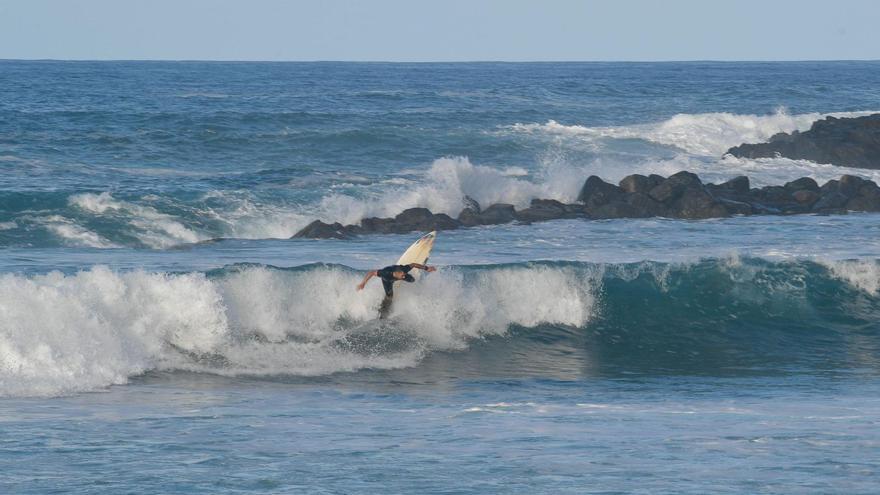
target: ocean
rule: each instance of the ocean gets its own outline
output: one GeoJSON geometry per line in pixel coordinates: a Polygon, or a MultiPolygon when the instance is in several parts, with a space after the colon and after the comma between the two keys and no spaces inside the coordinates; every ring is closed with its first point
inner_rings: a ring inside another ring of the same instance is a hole
{"type": "Polygon", "coordinates": [[[484,206],[504,201],[525,208],[534,197],[572,202],[589,174],[614,182],[632,173],[695,172],[707,182],[748,174],[754,186],[776,185],[808,175],[821,183],[848,173],[880,182],[880,172],[780,158],[751,160],[722,156],[729,147],[809,127],[824,116],[859,116],[880,111],[880,62],[680,63],[294,63],[0,61],[0,493],[200,493],[604,493],[816,493],[871,494],[880,491],[880,218],[879,214],[760,216],[691,221],[667,219],[565,220],[440,231],[430,261],[440,269],[399,290],[390,320],[375,322],[383,290],[375,280],[361,293],[354,290],[365,271],[391,264],[419,234],[369,235],[347,240],[289,239],[312,220],[349,223],[421,206],[456,217],[468,195],[484,206]]]}

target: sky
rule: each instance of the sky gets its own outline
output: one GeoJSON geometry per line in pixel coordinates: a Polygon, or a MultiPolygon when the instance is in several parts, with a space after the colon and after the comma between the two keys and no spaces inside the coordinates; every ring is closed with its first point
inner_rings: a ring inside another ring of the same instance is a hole
{"type": "Polygon", "coordinates": [[[138,0],[0,0],[0,59],[173,60],[528,61],[784,60],[880,60],[880,0],[532,0],[138,0]]]}

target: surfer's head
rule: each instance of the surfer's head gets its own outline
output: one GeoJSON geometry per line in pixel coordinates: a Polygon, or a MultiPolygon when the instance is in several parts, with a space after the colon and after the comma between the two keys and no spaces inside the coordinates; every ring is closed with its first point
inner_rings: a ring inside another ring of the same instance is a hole
{"type": "Polygon", "coordinates": [[[402,280],[406,277],[406,273],[402,271],[394,271],[392,274],[392,275],[395,279],[402,280]]]}

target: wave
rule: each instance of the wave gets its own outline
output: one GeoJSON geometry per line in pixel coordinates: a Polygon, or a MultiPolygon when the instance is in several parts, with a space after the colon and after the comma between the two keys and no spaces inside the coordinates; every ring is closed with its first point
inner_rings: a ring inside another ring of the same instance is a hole
{"type": "Polygon", "coordinates": [[[187,191],[141,194],[100,191],[74,192],[63,195],[59,192],[11,192],[0,194],[1,245],[57,245],[105,248],[128,246],[161,249],[219,238],[289,238],[313,220],[354,224],[367,217],[393,217],[407,208],[422,207],[457,217],[466,195],[485,205],[502,202],[524,208],[536,197],[573,203],[585,178],[593,174],[613,182],[633,173],[670,175],[685,169],[697,173],[706,181],[721,182],[738,175],[748,175],[754,186],[777,185],[802,177],[811,177],[821,183],[847,173],[880,182],[880,170],[856,169],[781,158],[751,160],[720,155],[731,145],[765,140],[777,132],[803,130],[825,115],[856,116],[874,112],[790,115],[781,110],[771,115],[739,115],[727,113],[681,114],[659,123],[617,127],[588,127],[550,122],[543,124],[517,124],[502,131],[552,138],[547,148],[532,164],[476,164],[466,157],[440,157],[426,166],[396,172],[392,176],[377,177],[346,173],[295,172],[285,169],[212,177],[212,190],[187,191]]]}
{"type": "Polygon", "coordinates": [[[878,111],[858,111],[854,112],[814,113],[791,115],[783,107],[770,115],[736,114],[724,112],[697,114],[678,114],[664,121],[656,123],[611,127],[589,127],[578,125],[564,125],[552,120],[542,124],[515,124],[510,128],[519,132],[594,138],[641,139],[677,148],[691,154],[719,157],[732,147],[745,143],[757,143],[766,141],[775,134],[782,132],[805,131],[816,121],[828,117],[856,117],[874,114],[878,111]]]}
{"type": "Polygon", "coordinates": [[[778,368],[816,362],[816,367],[878,367],[880,304],[880,261],[786,262],[734,258],[681,264],[654,263],[620,264],[545,262],[481,266],[450,266],[398,292],[391,320],[374,321],[382,292],[376,286],[359,293],[353,289],[361,274],[341,265],[309,265],[286,269],[260,265],[235,265],[209,272],[176,273],[116,272],[100,265],[75,274],[4,275],[0,281],[0,396],[39,396],[67,394],[125,383],[132,377],[153,370],[184,370],[234,376],[317,376],[368,369],[416,368],[437,356],[480,356],[472,371],[479,377],[487,362],[520,360],[549,370],[576,355],[580,368],[690,372],[686,365],[697,365],[706,373],[753,367],[778,368]],[[558,358],[545,359],[563,345],[558,358]]]}
{"type": "Polygon", "coordinates": [[[314,212],[319,219],[332,222],[355,223],[366,217],[391,217],[408,208],[425,207],[436,213],[444,213],[456,217],[464,207],[463,199],[466,195],[485,205],[496,203],[508,203],[520,207],[526,207],[533,198],[551,198],[569,202],[574,201],[585,178],[582,171],[565,163],[549,162],[531,173],[521,167],[509,167],[499,168],[473,164],[467,157],[446,157],[435,160],[426,171],[416,171],[414,178],[400,178],[360,197],[343,194],[331,194],[323,198],[314,212]]]}

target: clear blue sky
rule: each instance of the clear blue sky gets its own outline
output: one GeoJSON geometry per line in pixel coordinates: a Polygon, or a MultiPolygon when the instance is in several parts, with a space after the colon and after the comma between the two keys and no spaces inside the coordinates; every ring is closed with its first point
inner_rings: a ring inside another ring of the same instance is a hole
{"type": "Polygon", "coordinates": [[[428,61],[504,60],[509,61],[579,60],[793,60],[880,59],[880,1],[870,0],[555,0],[532,1],[516,0],[286,0],[0,0],[0,58],[41,59],[347,60],[428,61]]]}

